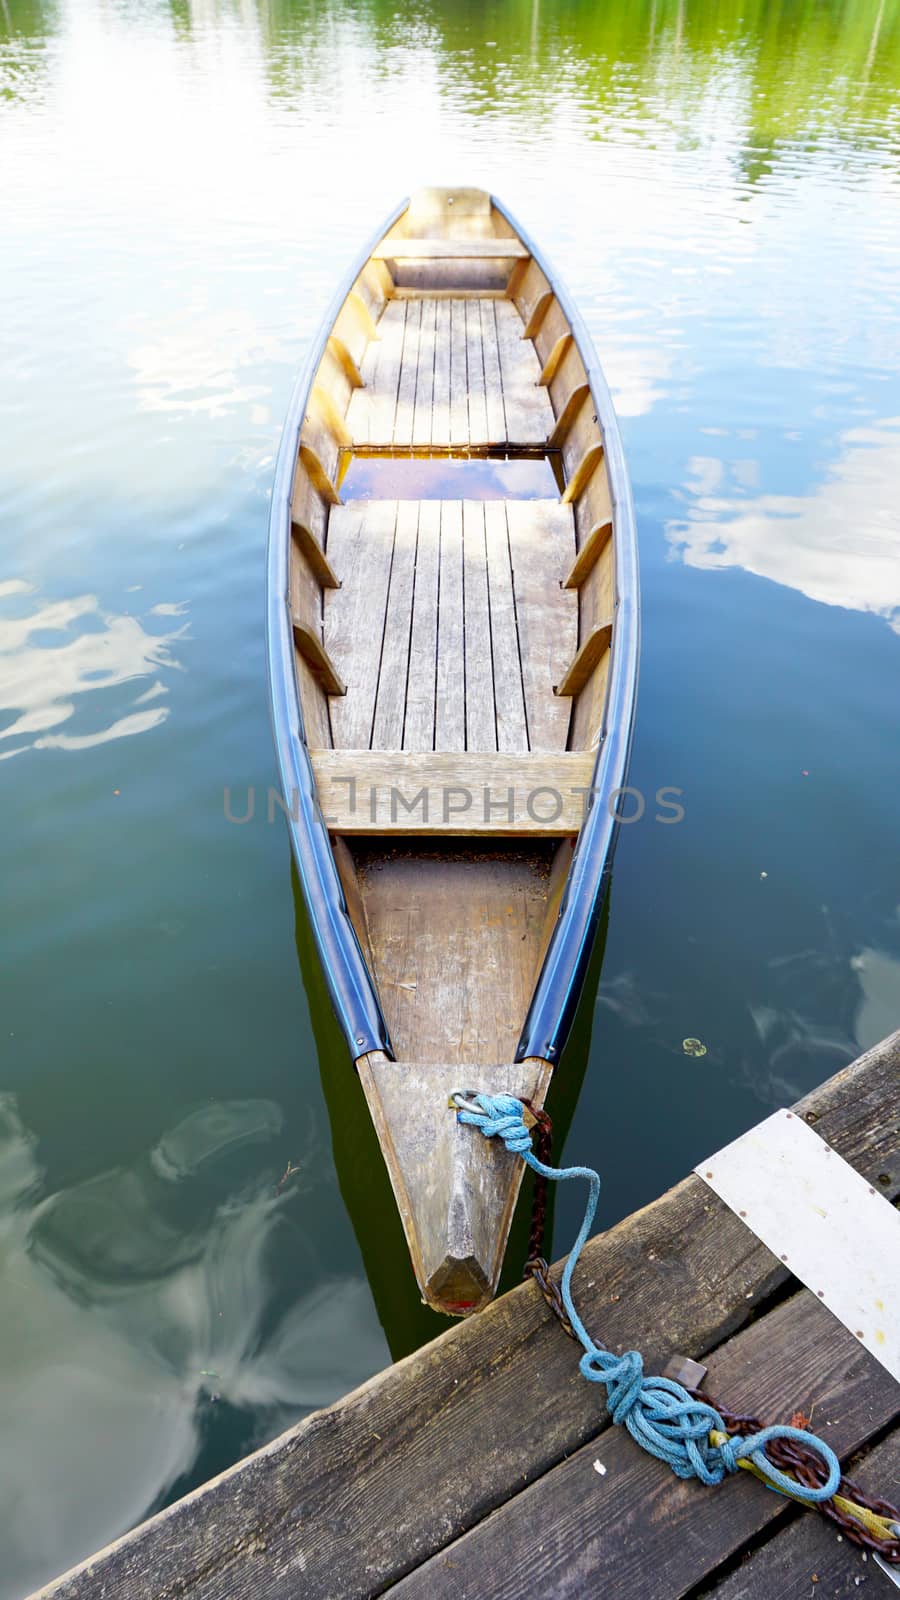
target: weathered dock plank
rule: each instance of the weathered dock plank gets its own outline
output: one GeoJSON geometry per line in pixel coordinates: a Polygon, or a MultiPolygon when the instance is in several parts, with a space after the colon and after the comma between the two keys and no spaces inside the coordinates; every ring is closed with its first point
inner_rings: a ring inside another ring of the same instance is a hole
{"type": "MultiPolygon", "coordinates": [[[[398,1584],[390,1593],[401,1600],[513,1600],[530,1593],[552,1594],[555,1600],[576,1600],[591,1594],[635,1595],[644,1600],[679,1600],[763,1529],[792,1515],[791,1503],[741,1474],[713,1489],[681,1480],[637,1448],[624,1429],[610,1428],[398,1584]],[[606,1473],[599,1475],[593,1463],[599,1460],[606,1473]]],[[[736,1410],[761,1415],[763,1420],[785,1419],[797,1409],[814,1410],[815,1426],[839,1454],[851,1453],[900,1416],[900,1387],[807,1290],[760,1319],[709,1357],[708,1391],[736,1410]]]]}
{"type": "MultiPolygon", "coordinates": [[[[607,1420],[598,1389],[581,1379],[572,1345],[560,1333],[533,1284],[528,1284],[274,1441],[271,1445],[156,1517],[41,1593],[56,1600],[163,1600],[187,1594],[194,1600],[290,1600],[377,1595],[406,1576],[597,1436],[607,1420]]],[[[675,1350],[701,1359],[744,1327],[789,1280],[787,1271],[697,1177],[692,1176],[647,1208],[588,1244],[575,1286],[585,1320],[608,1345],[642,1349],[648,1370],[659,1370],[675,1350]]],[[[892,1199],[900,1192],[900,1032],[806,1097],[797,1108],[835,1148],[892,1199]]],[[[778,1408],[761,1386],[765,1367],[759,1365],[760,1386],[744,1389],[756,1409],[778,1408]]],[[[627,1447],[639,1463],[637,1447],[610,1430],[595,1453],[627,1447]]],[[[768,1507],[775,1497],[752,1485],[730,1484],[730,1492],[744,1500],[749,1492],[768,1507]]]]}
{"type": "MultiPolygon", "coordinates": [[[[887,1581],[878,1573],[871,1552],[864,1566],[859,1549],[840,1536],[836,1528],[818,1516],[800,1516],[783,1532],[746,1556],[738,1567],[703,1591],[717,1600],[794,1600],[799,1596],[816,1596],[823,1600],[861,1600],[860,1590],[867,1577],[873,1579],[873,1595],[888,1600],[890,1593],[887,1581]]],[[[878,1496],[894,1493],[900,1480],[900,1428],[853,1465],[848,1475],[868,1493],[878,1496]]]]}

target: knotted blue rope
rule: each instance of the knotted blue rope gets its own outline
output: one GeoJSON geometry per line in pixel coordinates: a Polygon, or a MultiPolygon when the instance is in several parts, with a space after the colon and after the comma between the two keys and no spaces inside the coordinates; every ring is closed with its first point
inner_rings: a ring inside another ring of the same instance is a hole
{"type": "Polygon", "coordinates": [[[564,1268],[560,1285],[563,1303],[573,1329],[584,1350],[579,1365],[584,1378],[605,1385],[612,1422],[624,1425],[642,1448],[665,1463],[681,1478],[696,1478],[708,1485],[718,1484],[746,1458],[763,1471],[770,1486],[798,1500],[811,1503],[831,1499],[840,1484],[841,1468],[833,1449],[813,1434],[786,1424],[767,1427],[746,1438],[732,1436],[714,1445],[709,1436],[713,1430],[727,1434],[723,1419],[711,1404],[695,1399],[680,1383],[663,1377],[644,1376],[642,1356],[634,1349],[618,1355],[594,1342],[573,1304],[572,1279],[579,1256],[592,1228],[600,1191],[600,1178],[592,1168],[577,1166],[553,1169],[536,1158],[520,1100],[510,1095],[454,1095],[459,1121],[476,1127],[487,1137],[500,1138],[508,1150],[519,1155],[537,1173],[550,1180],[586,1179],[589,1190],[583,1221],[564,1268]],[[828,1470],[828,1481],[820,1487],[807,1487],[774,1466],[765,1454],[765,1444],[774,1439],[796,1440],[817,1451],[828,1470]]]}

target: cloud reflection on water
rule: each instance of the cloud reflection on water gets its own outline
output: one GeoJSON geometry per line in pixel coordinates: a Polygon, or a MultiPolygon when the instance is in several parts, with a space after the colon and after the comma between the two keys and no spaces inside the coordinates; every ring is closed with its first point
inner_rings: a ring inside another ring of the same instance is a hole
{"type": "Polygon", "coordinates": [[[842,448],[827,477],[809,495],[761,495],[751,501],[738,491],[750,482],[747,462],[732,464],[733,494],[721,492],[727,476],[726,463],[716,458],[696,458],[691,464],[693,479],[687,486],[692,499],[686,520],[668,522],[665,535],[687,565],[705,569],[737,567],[795,589],[818,602],[884,616],[894,630],[900,633],[900,518],[896,506],[896,486],[900,478],[900,419],[893,418],[848,431],[842,438],[842,448]]]}
{"type": "Polygon", "coordinates": [[[279,356],[279,343],[271,333],[264,333],[248,310],[213,315],[194,309],[185,314],[182,328],[160,331],[155,319],[147,319],[152,328],[144,342],[130,351],[128,361],[134,373],[140,409],[171,414],[182,412],[200,412],[218,419],[234,408],[247,408],[251,402],[269,398],[272,386],[267,382],[247,382],[244,375],[248,369],[258,375],[269,372],[279,356]]]}
{"type": "Polygon", "coordinates": [[[282,1111],[270,1100],[212,1102],[187,1116],[135,1161],[39,1199],[43,1179],[34,1136],[23,1123],[14,1096],[0,1095],[0,1291],[5,1309],[0,1331],[0,1475],[17,1502],[6,1533],[5,1580],[21,1593],[109,1541],[146,1514],[192,1465],[221,1404],[254,1414],[252,1437],[261,1442],[312,1408],[329,1403],[389,1359],[364,1280],[348,1276],[317,1281],[273,1316],[275,1239],[300,1194],[323,1180],[323,1156],[312,1148],[289,1186],[279,1193],[275,1184],[283,1152],[271,1148],[283,1129],[282,1111]]]}
{"type": "MultiPolygon", "coordinates": [[[[170,649],[176,640],[186,637],[188,624],[164,634],[149,634],[136,616],[106,611],[95,595],[87,594],[66,599],[41,601],[25,616],[0,616],[0,717],[8,713],[5,727],[0,725],[0,760],[33,749],[81,750],[150,730],[168,718],[168,707],[160,704],[141,712],[123,708],[121,695],[102,708],[94,692],[89,705],[77,699],[90,691],[113,690],[133,682],[140,685],[159,668],[168,671],[180,668],[170,649]],[[56,731],[77,716],[78,731],[56,731]]],[[[168,694],[165,684],[158,680],[134,697],[131,706],[168,694]]],[[[0,586],[0,600],[30,594],[30,586],[17,580],[0,586]]],[[[182,607],[168,607],[164,613],[182,614],[182,607]]]]}
{"type": "Polygon", "coordinates": [[[855,1029],[862,1049],[868,1049],[895,1030],[900,1014],[900,957],[877,947],[865,947],[853,961],[862,991],[862,999],[855,1029]]]}

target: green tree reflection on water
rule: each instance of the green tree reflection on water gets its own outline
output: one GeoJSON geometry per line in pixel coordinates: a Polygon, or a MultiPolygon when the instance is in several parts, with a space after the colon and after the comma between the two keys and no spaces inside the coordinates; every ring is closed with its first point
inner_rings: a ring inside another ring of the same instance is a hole
{"type": "MultiPolygon", "coordinates": [[[[723,72],[735,75],[741,86],[747,114],[747,145],[774,155],[781,141],[830,139],[859,141],[890,106],[900,73],[900,4],[895,0],[799,0],[636,0],[598,7],[592,0],[523,0],[482,4],[472,0],[447,0],[424,7],[401,0],[366,0],[360,5],[283,0],[257,0],[251,13],[266,51],[272,87],[297,93],[302,86],[297,57],[313,60],[337,23],[351,25],[373,47],[372,72],[386,72],[382,53],[423,42],[435,54],[440,72],[465,77],[470,112],[491,111],[500,84],[505,103],[512,87],[522,98],[522,110],[542,114],[569,91],[601,117],[605,103],[613,99],[620,112],[624,92],[633,110],[636,136],[643,107],[668,102],[684,114],[699,106],[723,72]]],[[[59,5],[38,0],[1,0],[0,37],[38,44],[58,25],[59,5]]],[[[167,9],[177,35],[184,39],[232,18],[247,24],[248,8],[230,0],[195,7],[190,0],[168,0],[167,9]]],[[[134,8],[144,17],[151,6],[134,8]]]]}

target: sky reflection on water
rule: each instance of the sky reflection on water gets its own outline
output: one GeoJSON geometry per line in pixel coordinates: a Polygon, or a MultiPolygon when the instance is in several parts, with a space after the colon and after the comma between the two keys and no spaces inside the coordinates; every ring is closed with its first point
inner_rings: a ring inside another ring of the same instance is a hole
{"type": "Polygon", "coordinates": [[[749,454],[727,461],[718,456],[692,458],[688,465],[691,477],[686,485],[687,521],[668,523],[665,534],[685,563],[700,568],[742,567],[746,571],[792,587],[814,601],[880,615],[900,632],[900,523],[893,497],[900,479],[900,417],[867,427],[852,429],[841,439],[838,453],[822,484],[806,495],[752,495],[759,486],[759,463],[749,454]]]}
{"type": "MultiPolygon", "coordinates": [[[[263,646],[263,546],[274,459],[292,381],[339,273],[377,221],[417,184],[466,181],[493,188],[541,241],[583,309],[619,408],[638,510],[645,629],[632,783],[683,789],[684,822],[622,830],[590,1059],[567,1150],[603,1171],[602,1225],[649,1199],[764,1113],[819,1081],[900,1019],[900,872],[897,865],[900,398],[900,0],[627,0],[453,0],[307,4],[295,0],[0,0],[0,367],[0,758],[0,881],[4,886],[0,1164],[0,1462],[12,1493],[0,1515],[0,1600],[20,1595],[423,1337],[407,1262],[397,1253],[369,1292],[348,1196],[365,1212],[374,1178],[364,1159],[335,1166],[323,1083],[350,1069],[329,1038],[315,984],[299,972],[289,851],[282,824],[227,825],[222,790],[274,785],[263,646]],[[684,1056],[687,1035],[707,1044],[704,1058],[684,1056]]],[[[572,1238],[578,1198],[559,1197],[556,1250],[572,1238]]]]}
{"type": "MultiPolygon", "coordinates": [[[[169,707],[156,702],[169,691],[159,677],[144,687],[157,671],[179,669],[169,647],[188,632],[186,624],[169,634],[149,634],[135,616],[102,613],[96,595],[83,595],[38,606],[27,616],[3,616],[3,597],[0,593],[0,760],[23,753],[29,749],[81,750],[158,727],[168,717],[169,707]],[[113,721],[101,718],[96,697],[80,718],[78,697],[93,691],[108,705],[111,699],[109,690],[136,683],[127,698],[132,707],[154,705],[121,715],[122,697],[114,697],[113,721]],[[74,719],[81,731],[56,731],[74,719]]],[[[159,604],[151,609],[153,615],[182,615],[183,606],[159,604]]],[[[29,586],[12,579],[6,594],[25,595],[29,586]]]]}
{"type": "Polygon", "coordinates": [[[3,1481],[14,1490],[3,1544],[5,1585],[21,1594],[37,1570],[54,1573],[67,1565],[73,1550],[98,1548],[160,1500],[193,1464],[213,1413],[255,1419],[245,1433],[245,1448],[261,1442],[307,1411],[340,1397],[351,1371],[359,1382],[388,1358],[362,1278],[337,1275],[308,1286],[273,1324],[272,1247],[290,1204],[320,1187],[322,1164],[313,1150],[298,1166],[291,1199],[276,1190],[277,1161],[264,1175],[234,1158],[240,1149],[273,1141],[284,1122],[279,1108],[269,1101],[213,1102],[188,1115],[140,1159],[45,1196],[36,1138],[23,1124],[12,1095],[0,1098],[0,1260],[5,1308],[0,1338],[0,1394],[4,1400],[0,1447],[3,1481]],[[51,1504],[55,1515],[36,1514],[51,1504]]]}

